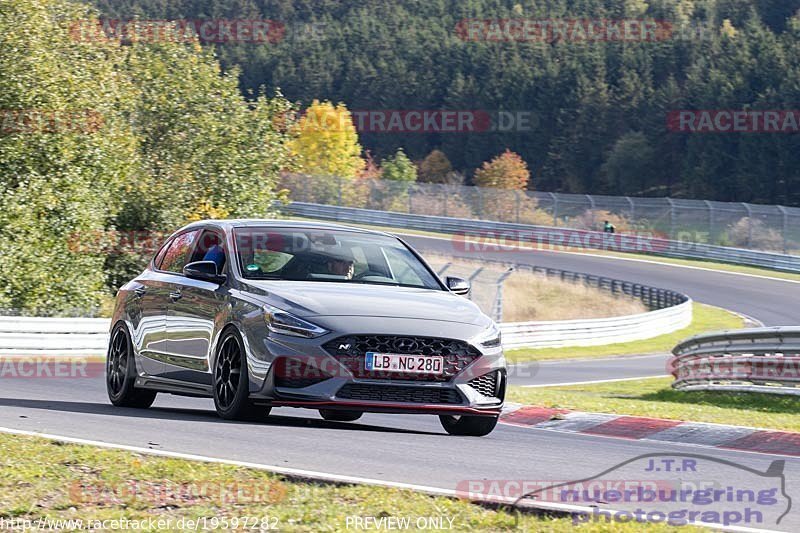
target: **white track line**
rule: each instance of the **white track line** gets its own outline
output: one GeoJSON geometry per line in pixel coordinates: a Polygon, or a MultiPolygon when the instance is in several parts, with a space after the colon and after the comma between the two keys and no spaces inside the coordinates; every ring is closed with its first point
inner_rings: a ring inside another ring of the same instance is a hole
{"type": "Polygon", "coordinates": [[[649,376],[626,378],[622,378],[598,380],[577,382],[555,383],[531,385],[521,385],[522,388],[541,388],[563,386],[583,385],[592,384],[597,384],[617,382],[625,382],[649,379],[654,379],[672,377],[667,375],[652,375],[654,376],[649,376]]]}
{"type": "MultiPolygon", "coordinates": [[[[438,496],[463,499],[465,498],[455,490],[419,485],[303,470],[278,466],[224,459],[124,445],[71,437],[0,427],[0,433],[43,438],[66,443],[93,446],[105,449],[112,449],[149,455],[216,464],[221,464],[266,471],[297,479],[310,479],[337,483],[360,484],[416,491],[438,496]]],[[[544,502],[526,503],[526,507],[566,513],[592,513],[597,507],[585,507],[567,504],[544,502]]],[[[510,505],[517,500],[513,498],[489,496],[484,499],[469,499],[482,503],[498,503],[510,505]]],[[[772,530],[728,526],[722,529],[746,533],[772,530]]],[[[721,529],[719,524],[696,522],[692,522],[697,526],[721,529]]],[[[602,508],[608,512],[618,514],[618,510],[602,508]]]]}

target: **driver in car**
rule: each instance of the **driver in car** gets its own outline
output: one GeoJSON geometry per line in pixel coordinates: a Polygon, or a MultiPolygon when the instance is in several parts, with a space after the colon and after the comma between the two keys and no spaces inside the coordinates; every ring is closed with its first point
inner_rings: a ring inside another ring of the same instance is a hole
{"type": "Polygon", "coordinates": [[[351,260],[339,257],[329,259],[328,264],[328,269],[331,275],[342,276],[346,279],[349,280],[353,279],[354,273],[354,262],[351,260]]]}

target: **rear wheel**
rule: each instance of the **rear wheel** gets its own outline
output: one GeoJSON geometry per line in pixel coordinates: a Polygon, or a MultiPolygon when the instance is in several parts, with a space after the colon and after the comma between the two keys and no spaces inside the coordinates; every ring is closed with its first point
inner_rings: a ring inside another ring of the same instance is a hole
{"type": "Polygon", "coordinates": [[[245,354],[241,339],[235,330],[229,329],[222,337],[217,357],[215,361],[213,377],[215,409],[221,418],[231,420],[252,420],[264,418],[269,414],[271,408],[255,406],[249,399],[249,380],[245,354]]]}
{"type": "Polygon", "coordinates": [[[136,389],[134,385],[137,373],[132,344],[126,327],[121,323],[113,330],[107,356],[106,369],[106,381],[108,397],[113,405],[120,407],[149,408],[156,398],[157,392],[148,390],[136,389]]]}
{"type": "Polygon", "coordinates": [[[493,431],[499,420],[499,416],[471,416],[441,415],[439,418],[444,429],[451,435],[464,436],[485,436],[489,434],[493,431]]]}
{"type": "Polygon", "coordinates": [[[355,421],[361,418],[364,413],[360,411],[340,410],[319,409],[320,414],[322,418],[328,421],[350,422],[355,421]]]}

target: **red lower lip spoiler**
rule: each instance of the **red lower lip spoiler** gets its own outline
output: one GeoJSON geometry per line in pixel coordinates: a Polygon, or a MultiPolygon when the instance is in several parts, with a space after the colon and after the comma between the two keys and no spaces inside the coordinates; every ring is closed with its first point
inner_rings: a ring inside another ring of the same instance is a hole
{"type": "Polygon", "coordinates": [[[501,412],[501,407],[496,407],[484,409],[478,409],[470,407],[443,405],[390,403],[391,402],[364,402],[330,401],[277,400],[269,403],[273,406],[279,407],[324,408],[348,408],[367,411],[382,411],[405,412],[411,413],[416,412],[444,413],[486,416],[498,416],[501,412]]]}

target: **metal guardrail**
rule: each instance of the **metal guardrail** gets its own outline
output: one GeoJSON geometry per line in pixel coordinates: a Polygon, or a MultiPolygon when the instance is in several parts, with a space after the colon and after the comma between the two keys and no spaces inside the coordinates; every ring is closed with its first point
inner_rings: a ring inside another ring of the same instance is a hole
{"type": "Polygon", "coordinates": [[[23,355],[28,356],[96,356],[105,355],[108,346],[109,320],[92,318],[48,318],[15,316],[11,317],[3,316],[0,319],[0,355],[7,356],[23,355]]]}
{"type": "Polygon", "coordinates": [[[688,391],[705,390],[752,392],[793,395],[800,395],[800,327],[771,327],[718,332],[700,335],[686,340],[674,348],[672,364],[675,389],[688,391]]]}
{"type": "Polygon", "coordinates": [[[644,235],[606,234],[602,232],[470,219],[423,215],[316,204],[293,202],[283,208],[291,215],[336,221],[346,223],[364,223],[396,228],[403,228],[456,234],[452,245],[461,249],[473,248],[477,256],[483,248],[503,245],[498,243],[520,243],[527,246],[555,248],[561,247],[625,252],[685,259],[695,259],[758,267],[788,272],[800,273],[800,257],[769,252],[663,239],[644,235]]]}
{"type": "Polygon", "coordinates": [[[635,315],[600,319],[504,324],[500,326],[503,333],[503,345],[505,349],[522,348],[548,348],[580,346],[596,346],[643,340],[680,330],[690,326],[693,316],[691,299],[681,304],[663,309],[635,315]]]}
{"type": "MultiPolygon", "coordinates": [[[[597,319],[558,321],[540,321],[500,324],[504,347],[508,349],[527,347],[537,348],[575,346],[593,346],[646,339],[683,329],[692,322],[692,302],[688,296],[672,291],[595,275],[527,265],[509,265],[516,271],[535,273],[575,283],[580,283],[616,294],[639,298],[651,311],[635,315],[597,319]]],[[[49,318],[12,316],[0,318],[0,356],[24,355],[29,356],[99,356],[105,354],[108,342],[109,320],[81,318],[49,318]]]]}

